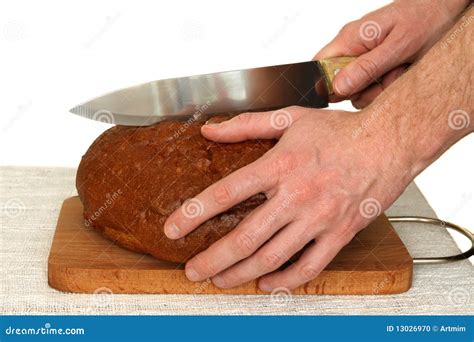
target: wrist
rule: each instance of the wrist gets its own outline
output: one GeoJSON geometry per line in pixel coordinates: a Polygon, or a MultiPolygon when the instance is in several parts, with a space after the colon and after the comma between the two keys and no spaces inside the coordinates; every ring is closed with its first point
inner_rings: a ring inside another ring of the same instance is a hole
{"type": "Polygon", "coordinates": [[[407,134],[406,123],[403,122],[403,117],[397,113],[390,101],[374,101],[372,104],[359,112],[358,128],[353,131],[358,134],[353,134],[353,139],[365,139],[367,144],[376,148],[377,153],[372,158],[378,166],[378,172],[389,184],[393,183],[396,188],[404,188],[416,177],[419,161],[419,155],[416,148],[415,139],[409,134],[407,134]]]}
{"type": "MultiPolygon", "coordinates": [[[[422,6],[425,6],[431,10],[436,10],[439,15],[451,17],[453,19],[459,15],[463,10],[467,8],[471,0],[422,0],[417,3],[422,6]]],[[[399,3],[405,5],[406,3],[413,4],[413,0],[398,0],[394,3],[399,3]]]]}
{"type": "Polygon", "coordinates": [[[437,7],[438,11],[442,11],[447,14],[452,17],[456,17],[467,8],[468,5],[470,4],[471,0],[452,0],[448,1],[444,0],[437,0],[437,7]]]}

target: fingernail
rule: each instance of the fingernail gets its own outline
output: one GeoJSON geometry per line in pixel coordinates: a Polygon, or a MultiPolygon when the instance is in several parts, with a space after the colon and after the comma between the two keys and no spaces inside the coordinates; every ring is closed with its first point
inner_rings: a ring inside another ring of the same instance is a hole
{"type": "Polygon", "coordinates": [[[347,76],[343,76],[343,77],[337,79],[334,85],[337,94],[345,96],[349,95],[352,92],[353,86],[352,80],[348,77],[347,76]]]}
{"type": "Polygon", "coordinates": [[[189,267],[190,268],[186,268],[185,271],[186,277],[191,281],[198,281],[199,279],[199,275],[193,268],[189,267]]]}
{"type": "Polygon", "coordinates": [[[224,278],[220,275],[215,275],[217,276],[212,277],[212,281],[214,284],[216,286],[220,288],[225,288],[225,282],[224,278]]]}
{"type": "Polygon", "coordinates": [[[179,237],[181,232],[178,226],[173,222],[165,227],[165,234],[168,238],[173,239],[175,239],[179,237]]]}
{"type": "Polygon", "coordinates": [[[205,122],[204,126],[206,127],[210,127],[214,128],[221,124],[221,122],[214,122],[217,121],[213,118],[210,119],[209,119],[205,122]]]}

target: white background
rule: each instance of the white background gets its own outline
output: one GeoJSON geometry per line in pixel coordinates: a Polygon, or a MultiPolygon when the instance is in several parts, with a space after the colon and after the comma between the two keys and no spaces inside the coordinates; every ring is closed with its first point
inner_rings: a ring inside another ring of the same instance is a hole
{"type": "MultiPolygon", "coordinates": [[[[108,125],[84,119],[68,113],[68,109],[79,103],[112,90],[156,79],[309,60],[325,44],[336,34],[343,24],[383,5],[387,1],[271,1],[267,2],[223,1],[74,1],[38,1],[11,1],[0,4],[0,93],[1,165],[18,165],[77,166],[82,155],[91,143],[108,125]]],[[[474,229],[474,135],[470,135],[451,149],[415,180],[439,217],[474,229]]],[[[352,109],[349,102],[336,107],[352,109]]]]}

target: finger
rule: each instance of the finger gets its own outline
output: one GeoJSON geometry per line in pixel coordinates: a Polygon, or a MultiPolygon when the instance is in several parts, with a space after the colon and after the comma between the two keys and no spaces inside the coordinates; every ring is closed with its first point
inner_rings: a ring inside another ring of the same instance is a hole
{"type": "Polygon", "coordinates": [[[354,107],[359,109],[364,108],[369,105],[372,101],[392,83],[405,72],[407,66],[399,66],[388,73],[383,77],[381,82],[373,84],[360,93],[357,97],[351,97],[351,100],[354,107]]]}
{"type": "Polygon", "coordinates": [[[268,170],[267,164],[262,157],[254,162],[239,169],[210,186],[195,197],[184,202],[181,207],[173,212],[165,222],[164,229],[166,236],[172,239],[177,239],[184,236],[209,219],[241,202],[258,193],[271,189],[276,181],[275,177],[272,177],[268,170]]]}
{"type": "Polygon", "coordinates": [[[390,71],[385,75],[384,76],[382,80],[382,85],[384,89],[384,90],[403,74],[404,74],[409,66],[408,64],[404,64],[395,68],[390,71]]]}
{"type": "Polygon", "coordinates": [[[365,45],[361,43],[360,38],[358,33],[359,25],[357,21],[355,21],[347,24],[339,31],[335,38],[326,45],[315,55],[313,59],[317,60],[334,57],[347,56],[357,56],[368,51],[365,45]]]}
{"type": "Polygon", "coordinates": [[[201,131],[204,137],[210,140],[229,143],[255,139],[269,139],[280,138],[284,132],[300,115],[290,107],[267,112],[251,112],[241,114],[229,120],[218,123],[211,123],[202,126],[201,131]]]}
{"type": "Polygon", "coordinates": [[[280,231],[268,242],[250,257],[227,269],[223,272],[212,278],[213,283],[220,288],[227,288],[234,287],[252,280],[277,269],[281,266],[306,245],[314,236],[314,232],[305,223],[299,222],[292,222],[280,231]]]}
{"type": "Polygon", "coordinates": [[[369,86],[356,97],[355,98],[351,98],[352,105],[357,109],[362,109],[369,105],[379,94],[383,92],[383,88],[381,84],[376,83],[374,84],[369,86]]]}
{"type": "Polygon", "coordinates": [[[302,255],[296,263],[282,271],[269,274],[260,279],[259,286],[261,290],[269,292],[278,287],[284,287],[291,290],[300,286],[317,277],[320,273],[346,244],[351,240],[354,234],[348,232],[341,234],[323,234],[317,239],[315,244],[311,245],[302,255]]]}
{"type": "Polygon", "coordinates": [[[291,219],[291,213],[279,210],[282,201],[273,198],[255,210],[240,223],[235,229],[213,244],[206,250],[188,261],[186,265],[186,274],[190,280],[195,281],[203,280],[215,275],[233,265],[239,261],[251,255],[282,227],[286,225],[291,219]]]}
{"type": "Polygon", "coordinates": [[[331,103],[336,103],[346,100],[346,98],[345,97],[341,97],[334,94],[330,94],[328,97],[328,101],[331,103]]]}
{"type": "Polygon", "coordinates": [[[360,56],[354,61],[340,71],[336,76],[334,82],[334,90],[337,95],[347,97],[365,88],[389,71],[400,65],[402,56],[398,52],[400,44],[394,42],[394,39],[387,38],[381,45],[376,47],[372,50],[360,56]]]}

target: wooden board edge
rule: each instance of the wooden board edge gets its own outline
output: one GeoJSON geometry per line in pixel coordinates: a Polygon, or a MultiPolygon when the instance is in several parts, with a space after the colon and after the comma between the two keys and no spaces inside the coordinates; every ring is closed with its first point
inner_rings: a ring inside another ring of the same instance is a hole
{"type": "MultiPolygon", "coordinates": [[[[191,291],[188,287],[190,282],[186,277],[183,270],[150,270],[154,272],[163,273],[163,283],[150,285],[138,270],[128,269],[124,270],[84,269],[62,266],[56,262],[53,253],[53,248],[57,231],[55,230],[48,259],[48,284],[54,289],[65,292],[80,293],[94,293],[99,289],[104,288],[109,289],[111,293],[130,294],[222,294],[249,295],[260,295],[269,294],[258,289],[257,282],[253,281],[231,289],[221,289],[214,286],[210,280],[194,283],[191,291]],[[170,274],[176,282],[167,284],[170,274]],[[119,283],[126,280],[132,284],[124,286],[119,283]],[[186,284],[182,287],[175,288],[177,283],[186,284]]],[[[413,273],[413,263],[410,256],[399,268],[389,271],[371,271],[361,272],[339,271],[323,272],[314,280],[290,292],[296,295],[385,295],[402,293],[411,289],[413,273]],[[337,290],[326,290],[326,284],[336,281],[339,285],[337,290]],[[373,280],[370,284],[363,284],[368,281],[363,276],[370,272],[373,280]],[[340,273],[346,273],[341,278],[340,273]],[[350,287],[351,293],[347,291],[350,287]]],[[[61,214],[66,204],[79,196],[72,196],[63,201],[57,223],[61,221],[61,214]]]]}
{"type": "MultiPolygon", "coordinates": [[[[127,270],[81,269],[65,267],[51,262],[48,266],[48,282],[51,287],[62,292],[85,293],[96,293],[102,289],[107,289],[109,293],[124,294],[186,294],[190,295],[209,294],[254,295],[267,295],[272,294],[258,289],[257,281],[252,281],[237,287],[229,289],[219,289],[209,280],[193,283],[189,286],[190,281],[186,277],[183,270],[156,270],[149,282],[140,270],[127,270]],[[156,282],[157,277],[156,273],[162,273],[162,282],[156,282]],[[178,287],[177,284],[184,284],[178,287]]],[[[370,271],[372,281],[368,282],[363,272],[352,273],[347,271],[329,272],[324,271],[314,280],[292,291],[283,288],[275,289],[297,295],[386,295],[403,293],[411,289],[412,279],[412,264],[407,263],[406,267],[391,272],[383,271],[370,271]],[[328,286],[337,282],[338,286],[328,286]]]]}

